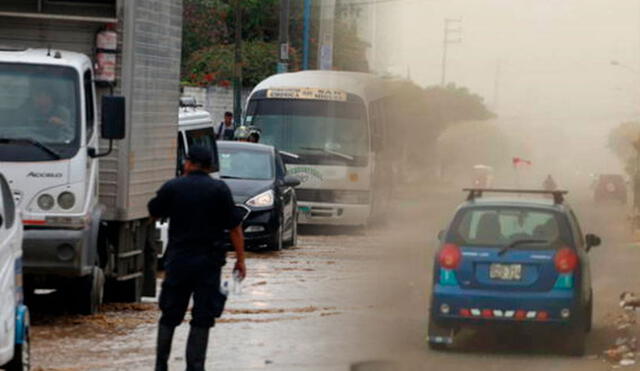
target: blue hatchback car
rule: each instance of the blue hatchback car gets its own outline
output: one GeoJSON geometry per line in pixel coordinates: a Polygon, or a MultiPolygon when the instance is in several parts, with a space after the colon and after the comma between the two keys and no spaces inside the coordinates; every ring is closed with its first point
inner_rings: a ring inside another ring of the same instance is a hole
{"type": "Polygon", "coordinates": [[[443,349],[453,344],[456,332],[465,327],[508,327],[529,326],[558,329],[565,335],[570,354],[579,355],[584,354],[586,333],[591,329],[593,298],[588,251],[601,243],[600,238],[592,234],[583,235],[576,216],[564,199],[565,191],[555,191],[488,189],[465,189],[469,194],[467,201],[460,206],[448,228],[439,235],[441,246],[434,259],[433,280],[427,341],[431,349],[443,349]],[[488,192],[495,193],[518,194],[518,197],[502,198],[482,198],[488,192]],[[539,195],[540,199],[533,197],[522,198],[523,195],[539,195]]]}

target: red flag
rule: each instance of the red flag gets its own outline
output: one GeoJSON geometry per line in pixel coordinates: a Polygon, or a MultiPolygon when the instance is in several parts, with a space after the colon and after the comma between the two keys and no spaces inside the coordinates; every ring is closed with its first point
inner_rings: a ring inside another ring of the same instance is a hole
{"type": "Polygon", "coordinates": [[[515,167],[517,167],[521,165],[532,165],[532,162],[528,160],[524,160],[524,159],[518,157],[514,157],[512,160],[514,168],[515,167]]]}

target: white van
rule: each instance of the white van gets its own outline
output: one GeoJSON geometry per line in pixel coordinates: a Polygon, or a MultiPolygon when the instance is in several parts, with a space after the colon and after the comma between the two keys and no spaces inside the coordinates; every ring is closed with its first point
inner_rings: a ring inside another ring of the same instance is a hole
{"type": "Polygon", "coordinates": [[[29,317],[27,308],[23,302],[22,273],[22,250],[23,228],[19,213],[15,208],[14,197],[4,176],[0,173],[0,322],[0,366],[9,371],[30,369],[29,345],[28,341],[29,317]]]}
{"type": "MultiPolygon", "coordinates": [[[[176,176],[180,176],[189,148],[193,145],[200,145],[210,147],[214,158],[214,169],[217,171],[211,175],[217,177],[218,161],[218,156],[215,132],[211,114],[199,106],[193,97],[181,97],[178,120],[177,149],[177,153],[176,176]]],[[[159,231],[162,248],[159,257],[163,257],[168,241],[168,222],[157,222],[156,226],[159,231]]]]}

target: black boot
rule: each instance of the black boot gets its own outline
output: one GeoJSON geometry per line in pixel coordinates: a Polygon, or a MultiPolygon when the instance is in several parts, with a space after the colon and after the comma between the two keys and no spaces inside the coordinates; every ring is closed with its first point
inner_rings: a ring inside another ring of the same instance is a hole
{"type": "Polygon", "coordinates": [[[210,329],[208,328],[191,326],[188,338],[186,351],[187,371],[204,371],[205,362],[207,349],[209,333],[210,329]]]}
{"type": "Polygon", "coordinates": [[[155,371],[168,371],[168,362],[170,355],[172,340],[174,333],[175,327],[168,326],[159,324],[158,329],[157,345],[156,354],[156,362],[155,371]]]}

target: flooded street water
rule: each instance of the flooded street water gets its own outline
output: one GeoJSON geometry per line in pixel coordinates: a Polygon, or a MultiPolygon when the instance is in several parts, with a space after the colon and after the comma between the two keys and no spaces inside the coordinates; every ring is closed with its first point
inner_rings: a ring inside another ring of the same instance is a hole
{"type": "MultiPolygon", "coordinates": [[[[580,358],[564,356],[554,341],[528,339],[527,335],[497,335],[493,333],[468,333],[463,335],[459,347],[447,352],[431,352],[424,343],[431,276],[431,260],[437,245],[435,236],[450,218],[463,195],[458,190],[441,189],[420,197],[401,197],[388,223],[365,230],[305,229],[297,247],[279,252],[253,252],[248,255],[249,274],[239,294],[231,295],[225,312],[212,331],[207,366],[210,370],[347,370],[355,362],[370,360],[390,360],[398,370],[460,370],[473,368],[479,365],[488,370],[524,369],[529,370],[607,370],[611,367],[601,359],[602,352],[616,340],[614,318],[620,311],[617,304],[619,293],[639,287],[640,279],[632,273],[640,262],[640,248],[632,244],[624,223],[624,211],[617,207],[595,211],[589,201],[577,199],[574,203],[586,230],[602,234],[605,243],[592,253],[596,301],[594,329],[588,339],[587,356],[580,358]]],[[[156,303],[152,300],[137,304],[109,304],[101,314],[87,317],[52,314],[43,315],[41,306],[35,308],[33,332],[33,356],[36,370],[151,370],[154,361],[156,323],[159,316],[156,303]]],[[[171,359],[172,369],[182,369],[188,324],[178,327],[171,359]]],[[[225,279],[230,280],[230,264],[224,271],[225,279]]]]}

